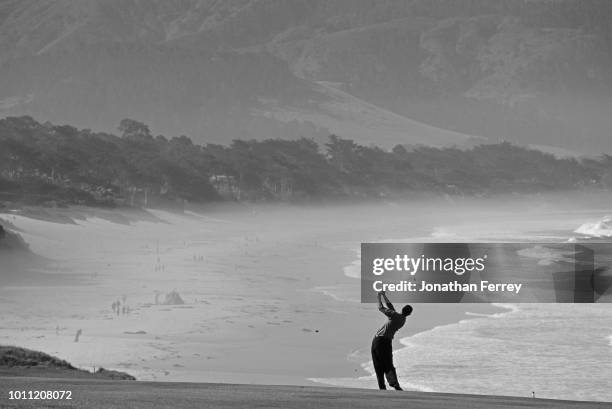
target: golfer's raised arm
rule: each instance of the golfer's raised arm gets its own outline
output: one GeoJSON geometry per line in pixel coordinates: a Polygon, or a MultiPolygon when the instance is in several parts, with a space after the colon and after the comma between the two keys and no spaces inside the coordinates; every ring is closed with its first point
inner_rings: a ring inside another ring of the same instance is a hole
{"type": "Polygon", "coordinates": [[[379,310],[383,308],[384,308],[384,306],[382,300],[382,292],[378,292],[377,294],[378,306],[379,310]]]}
{"type": "Polygon", "coordinates": [[[384,314],[389,317],[396,311],[393,308],[392,304],[390,304],[384,292],[380,292],[377,294],[378,304],[378,309],[384,314]],[[385,302],[389,305],[386,307],[384,306],[382,300],[383,296],[385,300],[385,302]]]}
{"type": "Polygon", "coordinates": [[[382,296],[383,297],[388,309],[395,311],[395,309],[393,305],[389,300],[386,295],[383,291],[382,296]]]}

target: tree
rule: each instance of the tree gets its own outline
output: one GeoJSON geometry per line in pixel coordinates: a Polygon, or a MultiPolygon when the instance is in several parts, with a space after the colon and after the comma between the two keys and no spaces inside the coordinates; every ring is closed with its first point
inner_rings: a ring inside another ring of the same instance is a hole
{"type": "Polygon", "coordinates": [[[126,139],[138,141],[147,140],[152,140],[152,136],[149,127],[145,124],[129,118],[126,118],[122,120],[121,119],[118,129],[122,134],[122,137],[126,139]]]}
{"type": "Polygon", "coordinates": [[[341,172],[348,173],[352,171],[355,160],[357,147],[353,140],[347,139],[343,139],[333,134],[329,136],[330,142],[326,143],[325,145],[327,149],[327,154],[329,162],[341,172]]]}

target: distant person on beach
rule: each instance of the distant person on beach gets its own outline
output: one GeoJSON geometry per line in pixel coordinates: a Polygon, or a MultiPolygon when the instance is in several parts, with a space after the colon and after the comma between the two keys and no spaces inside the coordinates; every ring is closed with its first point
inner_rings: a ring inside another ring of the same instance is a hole
{"type": "Polygon", "coordinates": [[[379,387],[382,391],[386,389],[385,380],[385,375],[390,386],[397,390],[402,390],[397,377],[396,370],[393,364],[392,341],[395,334],[405,323],[406,319],[412,312],[413,308],[409,305],[403,306],[401,314],[396,312],[394,307],[387,298],[385,292],[382,291],[378,293],[378,300],[379,310],[388,317],[387,321],[377,332],[372,342],[371,351],[374,367],[379,387]],[[386,307],[383,305],[382,298],[386,302],[386,307]]]}
{"type": "Polygon", "coordinates": [[[74,343],[75,342],[79,342],[79,339],[82,333],[82,330],[80,329],[78,329],[75,335],[74,343]]]}

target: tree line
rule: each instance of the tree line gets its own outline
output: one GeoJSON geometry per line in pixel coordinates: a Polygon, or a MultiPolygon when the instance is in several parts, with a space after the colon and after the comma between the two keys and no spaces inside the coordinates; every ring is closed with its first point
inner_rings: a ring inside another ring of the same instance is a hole
{"type": "Polygon", "coordinates": [[[130,119],[123,119],[118,128],[119,134],[99,133],[66,125],[42,124],[27,116],[0,119],[0,202],[66,205],[64,204],[150,206],[188,202],[199,203],[222,200],[274,201],[302,201],[327,199],[409,197],[425,194],[486,195],[501,193],[521,193],[593,187],[612,188],[612,157],[606,155],[592,159],[558,158],[553,155],[504,142],[474,146],[468,149],[397,145],[391,150],[359,144],[332,134],[325,143],[319,144],[311,139],[234,140],[228,145],[195,143],[188,137],[153,136],[146,124],[130,119]]]}

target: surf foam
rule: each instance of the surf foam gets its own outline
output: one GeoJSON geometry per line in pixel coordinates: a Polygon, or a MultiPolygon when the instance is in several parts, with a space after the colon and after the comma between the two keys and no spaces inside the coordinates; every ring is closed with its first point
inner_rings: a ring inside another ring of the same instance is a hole
{"type": "Polygon", "coordinates": [[[574,232],[580,234],[592,237],[600,238],[605,237],[612,237],[612,216],[605,216],[602,220],[592,223],[585,223],[578,227],[574,232]]]}

